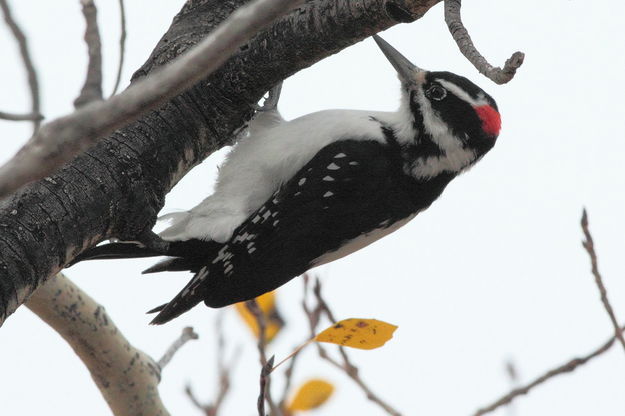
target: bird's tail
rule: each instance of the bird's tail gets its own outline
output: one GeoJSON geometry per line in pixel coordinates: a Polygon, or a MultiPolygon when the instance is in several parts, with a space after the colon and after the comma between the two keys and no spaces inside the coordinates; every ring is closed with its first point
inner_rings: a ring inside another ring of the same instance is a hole
{"type": "Polygon", "coordinates": [[[141,242],[119,242],[101,245],[87,250],[75,258],[68,266],[72,265],[78,262],[87,260],[137,258],[161,256],[168,256],[170,257],[147,269],[143,273],[152,273],[166,271],[189,271],[195,274],[189,283],[169,302],[151,310],[147,313],[158,313],[151,323],[156,324],[163,324],[189,310],[203,300],[205,292],[202,287],[204,282],[208,277],[208,268],[204,266],[207,257],[217,253],[224,245],[213,241],[204,241],[195,239],[184,241],[167,241],[154,239],[149,243],[151,247],[141,242]]]}
{"type": "Polygon", "coordinates": [[[150,248],[138,241],[133,241],[131,242],[117,242],[93,247],[76,256],[66,267],[71,266],[81,261],[92,260],[109,259],[142,258],[160,256],[166,254],[163,250],[158,250],[154,248],[150,248]]]}

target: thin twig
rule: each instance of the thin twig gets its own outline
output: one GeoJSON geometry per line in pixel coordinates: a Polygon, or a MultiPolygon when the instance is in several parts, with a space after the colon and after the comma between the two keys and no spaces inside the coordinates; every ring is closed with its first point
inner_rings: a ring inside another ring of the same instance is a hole
{"type": "Polygon", "coordinates": [[[137,119],[142,115],[178,95],[216,70],[245,42],[278,17],[300,4],[304,0],[255,0],[237,10],[204,39],[183,55],[155,71],[149,76],[137,81],[127,89],[105,101],[94,102],[77,110],[71,114],[57,119],[43,126],[31,139],[10,161],[0,168],[0,199],[26,183],[50,174],[64,163],[70,161],[80,152],[90,147],[107,134],[137,119]]]}
{"type": "Polygon", "coordinates": [[[210,415],[209,411],[206,405],[203,405],[195,395],[195,394],[192,389],[191,385],[187,384],[185,387],[185,393],[190,400],[194,406],[203,412],[208,416],[210,415]]]}
{"type": "MultiPolygon", "coordinates": [[[[300,347],[293,355],[290,362],[289,367],[285,370],[284,374],[285,380],[281,398],[279,402],[279,408],[283,410],[286,406],[286,404],[292,383],[293,376],[298,357],[300,356],[301,349],[300,347]]],[[[276,368],[274,367],[272,371],[276,368]]]]}
{"type": "Polygon", "coordinates": [[[515,52],[505,63],[503,70],[499,67],[493,67],[479,52],[472,41],[470,36],[461,19],[461,0],[445,0],[444,4],[445,14],[445,20],[452,35],[462,53],[475,67],[481,73],[493,81],[498,84],[504,84],[510,81],[514,76],[517,70],[523,63],[525,55],[521,52],[515,52]]]}
{"type": "Polygon", "coordinates": [[[180,349],[183,346],[189,341],[198,339],[199,337],[197,333],[195,333],[192,327],[185,327],[182,331],[181,335],[168,349],[162,357],[157,363],[162,370],[171,360],[174,356],[180,349]]]}
{"type": "MultiPolygon", "coordinates": [[[[369,387],[360,376],[358,368],[352,363],[346,350],[340,346],[338,348],[342,358],[342,364],[330,356],[320,343],[316,343],[318,353],[320,357],[342,371],[358,385],[369,400],[375,403],[391,416],[401,416],[401,413],[377,396],[369,387]]],[[[321,293],[321,283],[317,278],[313,290],[317,304],[312,311],[305,302],[306,296],[305,294],[303,305],[304,310],[309,320],[309,324],[311,331],[311,336],[315,338],[316,332],[316,328],[320,313],[324,312],[327,318],[333,323],[337,322],[330,308],[321,293]]],[[[305,288],[308,288],[308,283],[305,279],[305,288]]]]}
{"type": "Polygon", "coordinates": [[[225,350],[225,339],[223,327],[223,313],[219,313],[215,322],[215,332],[217,335],[217,348],[216,361],[218,372],[218,390],[215,399],[210,404],[202,404],[196,397],[190,385],[185,386],[185,392],[193,404],[207,416],[217,416],[222,404],[230,389],[231,384],[230,379],[230,375],[232,374],[240,356],[240,345],[235,351],[230,361],[226,365],[225,350]]]}
{"type": "Polygon", "coordinates": [[[97,19],[97,9],[93,0],[81,0],[82,7],[82,11],[86,24],[84,38],[88,51],[88,62],[86,79],[79,96],[74,101],[75,108],[79,108],[91,102],[102,100],[102,64],[101,41],[97,19]]]}
{"type": "MultiPolygon", "coordinates": [[[[491,404],[477,410],[472,416],[481,416],[491,412],[502,406],[508,404],[519,396],[528,394],[533,388],[543,383],[556,376],[574,371],[580,366],[585,364],[609,350],[616,340],[616,335],[609,339],[609,340],[589,354],[585,356],[572,359],[566,363],[550,370],[527,385],[514,389],[491,404]]],[[[620,330],[625,332],[625,326],[620,330]]]]}
{"type": "Polygon", "coordinates": [[[266,400],[269,405],[271,414],[273,416],[279,416],[281,413],[272,398],[270,391],[270,387],[271,381],[270,376],[275,356],[268,360],[266,354],[266,347],[267,343],[266,332],[267,324],[264,313],[260,308],[256,300],[253,299],[246,302],[245,304],[249,311],[255,317],[258,328],[258,338],[257,347],[259,352],[261,367],[262,365],[260,384],[261,382],[261,394],[258,405],[259,413],[260,415],[261,407],[261,400],[264,396],[262,407],[264,410],[264,401],[266,400]],[[268,365],[270,361],[272,365],[268,365]]]}
{"type": "MultiPolygon", "coordinates": [[[[260,380],[260,392],[257,403],[257,407],[259,416],[266,416],[265,411],[265,401],[269,402],[270,394],[269,388],[270,382],[270,376],[271,370],[273,367],[274,357],[273,355],[261,369],[260,380]]],[[[273,416],[277,414],[271,409],[271,415],[273,416]]]]}
{"type": "Polygon", "coordinates": [[[43,116],[41,116],[39,88],[37,73],[30,55],[27,38],[13,17],[10,9],[7,0],[0,0],[0,7],[3,13],[5,21],[12,33],[18,44],[20,53],[27,75],[31,98],[31,110],[34,133],[39,129],[43,116]]]}
{"type": "Polygon", "coordinates": [[[119,57],[119,61],[116,79],[114,87],[111,96],[115,95],[120,85],[123,69],[125,57],[125,48],[127,35],[126,22],[125,7],[124,0],[119,0],[120,18],[120,31],[121,31],[119,43],[120,45],[119,57]]]}
{"type": "Polygon", "coordinates": [[[0,119],[4,120],[15,121],[39,121],[43,120],[43,116],[40,114],[34,114],[30,113],[26,114],[16,114],[4,112],[0,111],[0,119]]]}
{"type": "Polygon", "coordinates": [[[582,244],[590,257],[592,268],[592,273],[595,277],[595,281],[600,292],[601,300],[610,318],[614,329],[615,334],[625,351],[625,339],[621,330],[615,313],[608,299],[606,289],[601,275],[598,269],[598,262],[594,247],[594,243],[589,229],[588,216],[586,211],[584,208],[581,220],[581,226],[586,239],[582,244]]]}

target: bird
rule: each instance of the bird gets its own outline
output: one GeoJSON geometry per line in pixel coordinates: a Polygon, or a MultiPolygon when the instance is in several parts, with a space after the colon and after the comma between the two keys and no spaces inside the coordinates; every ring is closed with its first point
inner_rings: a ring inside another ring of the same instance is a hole
{"type": "Polygon", "coordinates": [[[74,262],[95,259],[164,256],[168,257],[143,272],[190,271],[194,276],[172,300],[150,311],[157,314],[151,324],[163,324],[177,317],[203,301],[207,306],[216,308],[251,299],[275,289],[310,269],[344,257],[374,242],[400,228],[433,203],[454,178],[474,165],[494,146],[501,127],[501,117],[495,100],[467,78],[445,71],[427,71],[416,66],[377,34],[372,37],[396,71],[401,84],[400,108],[393,112],[354,110],[325,110],[286,121],[277,110],[279,87],[273,88],[259,113],[250,121],[248,134],[236,143],[220,168],[214,193],[189,211],[169,214],[170,226],[158,235],[153,233],[136,241],[111,243],[94,247],[80,254],[74,262]]]}

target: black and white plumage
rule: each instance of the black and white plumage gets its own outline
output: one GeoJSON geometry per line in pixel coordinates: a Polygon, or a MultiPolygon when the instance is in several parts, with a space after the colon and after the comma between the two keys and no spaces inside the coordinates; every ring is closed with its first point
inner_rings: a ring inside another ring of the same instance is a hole
{"type": "Polygon", "coordinates": [[[214,194],[188,212],[169,215],[174,223],[159,236],[167,243],[158,245],[129,243],[116,243],[96,247],[82,254],[77,260],[165,255],[170,257],[145,272],[190,270],[194,277],[172,301],[153,311],[160,311],[152,323],[165,323],[202,301],[214,308],[253,298],[278,287],[309,269],[345,256],[396,230],[433,203],[454,177],[471,166],[493,147],[500,128],[499,112],[493,99],[467,79],[448,72],[430,72],[419,69],[376,35],[375,40],[398,72],[402,83],[402,104],[398,112],[379,112],[336,110],[315,113],[287,122],[276,111],[260,113],[250,126],[250,134],[236,145],[221,168],[214,194]]]}

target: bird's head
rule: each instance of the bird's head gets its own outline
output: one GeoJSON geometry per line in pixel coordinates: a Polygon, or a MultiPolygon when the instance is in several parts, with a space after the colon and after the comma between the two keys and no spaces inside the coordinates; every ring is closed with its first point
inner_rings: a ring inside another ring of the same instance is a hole
{"type": "Polygon", "coordinates": [[[378,36],[374,35],[375,41],[396,70],[401,81],[404,95],[402,110],[404,117],[410,118],[411,133],[397,138],[411,160],[408,168],[413,176],[424,178],[435,176],[442,172],[458,173],[474,164],[493,147],[500,131],[501,120],[497,105],[492,97],[466,78],[449,72],[426,71],[413,64],[389,44],[378,36]]]}

